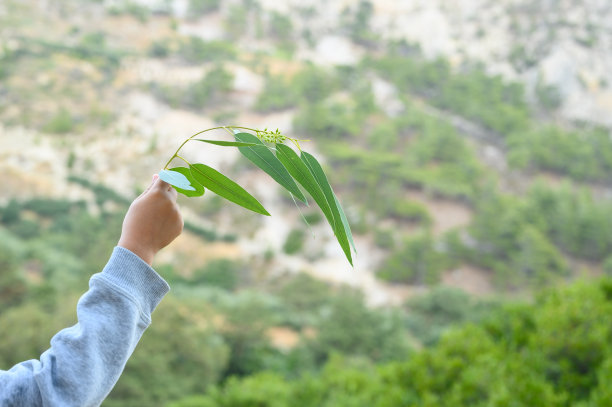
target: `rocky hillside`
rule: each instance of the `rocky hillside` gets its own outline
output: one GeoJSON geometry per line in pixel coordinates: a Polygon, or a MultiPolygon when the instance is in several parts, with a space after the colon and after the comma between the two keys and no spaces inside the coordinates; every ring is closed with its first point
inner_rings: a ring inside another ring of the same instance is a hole
{"type": "MultiPolygon", "coordinates": [[[[261,174],[246,170],[236,151],[213,147],[193,149],[189,156],[226,171],[256,195],[274,216],[263,220],[208,197],[200,201],[181,200],[188,221],[202,228],[217,228],[221,234],[240,235],[236,242],[206,243],[187,232],[160,261],[182,265],[187,271],[214,257],[243,258],[268,277],[303,270],[324,279],[365,288],[371,303],[399,303],[431,282],[425,277],[382,283],[375,274],[394,252],[406,252],[402,241],[424,231],[438,242],[426,243],[432,252],[444,247],[447,234],[470,226],[479,207],[476,193],[488,182],[495,182],[503,193],[524,194],[542,173],[550,180],[574,180],[597,192],[606,171],[575,176],[547,163],[514,168],[507,163],[512,144],[506,138],[544,122],[572,132],[585,123],[612,126],[612,33],[609,28],[612,6],[602,1],[499,1],[471,0],[450,4],[444,1],[217,1],[213,0],[103,1],[2,1],[0,8],[0,170],[5,174],[0,202],[39,196],[87,201],[92,212],[100,211],[93,191],[74,177],[105,186],[128,198],[144,187],[151,174],[160,169],[181,141],[195,132],[219,124],[241,124],[259,128],[275,128],[313,140],[308,149],[328,157],[333,179],[357,229],[358,254],[354,270],[349,267],[324,222],[302,228],[301,213],[261,174]],[[483,67],[482,88],[500,86],[502,108],[484,119],[436,96],[439,89],[404,89],[392,71],[381,66],[396,47],[406,60],[417,54],[419,76],[436,71],[460,92],[464,73],[483,67]],[[369,186],[405,205],[381,209],[361,198],[367,173],[369,186]],[[509,113],[508,131],[492,122],[510,110],[530,124],[514,127],[509,113]],[[435,147],[417,142],[434,127],[441,136],[435,147]],[[398,182],[377,172],[377,165],[398,166],[398,182]],[[400,118],[419,117],[404,130],[394,130],[400,118]],[[286,248],[293,230],[300,247],[296,254],[286,248]],[[381,162],[366,163],[363,151],[375,151],[381,162]],[[402,152],[419,151],[413,162],[402,152]],[[453,156],[465,151],[460,161],[453,156]],[[450,144],[451,153],[441,151],[450,144]]],[[[462,257],[459,261],[426,264],[437,271],[434,280],[478,294],[489,294],[497,289],[495,267],[462,257]]],[[[570,264],[585,265],[589,273],[601,273],[602,262],[559,248],[570,264]]],[[[407,268],[410,260],[397,260],[407,268]]]]}

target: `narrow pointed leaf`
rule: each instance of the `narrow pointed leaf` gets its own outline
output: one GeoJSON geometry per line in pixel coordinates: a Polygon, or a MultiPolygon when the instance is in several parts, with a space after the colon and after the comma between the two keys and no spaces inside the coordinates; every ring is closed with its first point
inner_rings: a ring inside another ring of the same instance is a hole
{"type": "Polygon", "coordinates": [[[184,175],[179,172],[175,171],[165,170],[161,170],[158,175],[161,180],[177,188],[190,191],[194,191],[197,189],[192,186],[190,180],[184,175]]]}
{"type": "Polygon", "coordinates": [[[346,230],[338,208],[338,204],[332,189],[320,163],[309,153],[302,151],[301,155],[301,159],[313,175],[316,181],[323,192],[330,208],[334,219],[334,225],[332,225],[337,239],[348,260],[352,264],[350,245],[348,238],[348,234],[346,230]]]}
{"type": "Polygon", "coordinates": [[[193,140],[207,143],[222,146],[243,147],[252,146],[256,145],[256,144],[248,142],[244,142],[222,141],[214,140],[202,139],[193,139],[193,140]]]}
{"type": "Polygon", "coordinates": [[[181,174],[186,177],[189,181],[191,186],[194,190],[189,190],[174,186],[178,193],[180,193],[188,197],[198,197],[203,195],[205,191],[204,187],[195,180],[190,172],[189,168],[183,167],[175,167],[168,170],[171,171],[177,172],[181,174]]]}
{"type": "Polygon", "coordinates": [[[254,212],[269,216],[270,215],[260,203],[256,199],[240,186],[236,183],[219,172],[212,168],[203,164],[192,164],[190,170],[192,175],[196,181],[206,188],[224,198],[254,212]]]}
{"type": "Polygon", "coordinates": [[[347,236],[350,243],[354,251],[357,252],[354,241],[353,240],[352,234],[348,220],[344,211],[337,197],[334,192],[334,199],[338,208],[340,214],[341,220],[347,233],[347,236]]]}
{"type": "Polygon", "coordinates": [[[268,147],[255,136],[248,133],[236,133],[235,137],[237,141],[253,144],[247,147],[239,147],[239,150],[244,156],[269,175],[278,183],[286,189],[298,199],[307,204],[307,200],[287,170],[275,155],[270,151],[268,147]]]}
{"type": "MultiPolygon", "coordinates": [[[[321,187],[308,167],[290,147],[280,144],[276,144],[277,157],[290,173],[314,199],[319,206],[329,223],[337,237],[336,223],[329,203],[321,187]]],[[[349,249],[347,256],[348,261],[352,266],[352,260],[349,249]]]]}

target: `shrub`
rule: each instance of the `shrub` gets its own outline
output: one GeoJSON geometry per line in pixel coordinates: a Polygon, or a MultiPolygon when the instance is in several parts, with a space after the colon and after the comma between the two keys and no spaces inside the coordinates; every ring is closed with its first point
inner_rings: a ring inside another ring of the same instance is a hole
{"type": "Polygon", "coordinates": [[[391,216],[401,219],[413,222],[418,222],[427,225],[431,224],[432,219],[425,205],[416,202],[400,199],[392,201],[390,205],[388,213],[391,216]]]}
{"type": "Polygon", "coordinates": [[[187,106],[194,108],[202,108],[214,103],[218,103],[220,98],[231,90],[233,86],[233,74],[221,66],[216,66],[203,77],[200,81],[187,88],[186,101],[187,106]]]}
{"type": "Polygon", "coordinates": [[[27,286],[22,274],[18,271],[19,260],[16,254],[9,245],[2,241],[0,245],[0,311],[4,310],[5,308],[19,304],[24,299],[27,292],[27,286]]]}
{"type": "Polygon", "coordinates": [[[535,89],[536,98],[538,101],[541,107],[548,111],[554,111],[558,109],[563,102],[561,93],[558,87],[551,85],[547,85],[543,83],[542,78],[539,78],[535,89]]]}
{"type": "Polygon", "coordinates": [[[19,221],[20,217],[21,209],[20,205],[17,200],[11,199],[6,206],[0,212],[0,220],[3,224],[8,225],[19,221]]]}
{"type": "Polygon", "coordinates": [[[248,26],[247,20],[248,16],[248,9],[243,5],[235,4],[230,6],[226,19],[224,23],[225,29],[227,33],[228,33],[232,40],[236,40],[246,33],[248,26]]]}
{"type": "Polygon", "coordinates": [[[373,46],[377,39],[377,35],[371,30],[370,23],[374,10],[373,3],[368,0],[360,0],[357,6],[356,10],[354,10],[351,20],[346,24],[350,37],[356,43],[365,46],[373,46]]]}
{"type": "Polygon", "coordinates": [[[305,237],[305,231],[302,229],[292,229],[288,235],[285,242],[283,246],[283,251],[288,254],[295,254],[301,251],[304,243],[305,237]]]}
{"type": "Polygon", "coordinates": [[[34,221],[27,219],[22,219],[17,222],[11,225],[10,230],[17,236],[22,239],[27,240],[32,239],[36,237],[40,234],[40,224],[34,221]]]}
{"type": "Polygon", "coordinates": [[[271,18],[269,26],[269,34],[274,38],[278,40],[285,41],[290,40],[293,33],[293,25],[289,17],[278,12],[274,11],[271,15],[271,18]]]}
{"type": "Polygon", "coordinates": [[[191,283],[221,288],[225,290],[231,291],[235,289],[238,283],[239,277],[238,275],[241,267],[238,263],[228,259],[221,259],[211,261],[202,268],[196,270],[191,277],[191,283]]]}
{"type": "Polygon", "coordinates": [[[75,125],[73,117],[67,109],[62,108],[51,118],[43,128],[43,131],[50,133],[59,134],[64,134],[72,131],[75,125]]]}
{"type": "Polygon", "coordinates": [[[207,241],[213,241],[217,240],[217,235],[216,231],[200,227],[190,222],[185,221],[184,226],[185,231],[190,232],[198,236],[207,241]]]}
{"type": "Polygon", "coordinates": [[[92,182],[88,179],[72,175],[68,177],[68,181],[81,185],[81,186],[90,190],[95,194],[96,199],[96,203],[101,206],[107,201],[114,202],[121,205],[129,205],[132,201],[119,194],[115,191],[101,184],[92,182]]]}
{"type": "Polygon", "coordinates": [[[220,0],[189,0],[189,10],[190,16],[194,16],[197,17],[214,12],[218,10],[220,5],[220,0]]]}
{"type": "Polygon", "coordinates": [[[236,48],[232,43],[223,41],[205,41],[198,37],[192,37],[191,37],[180,45],[178,53],[182,57],[187,61],[192,63],[213,62],[221,62],[235,59],[237,52],[236,48]]]}
{"type": "Polygon", "coordinates": [[[296,45],[293,32],[294,28],[291,19],[287,16],[275,11],[272,12],[269,24],[269,34],[277,43],[281,51],[285,52],[290,56],[295,52],[296,45]]]}
{"type": "Polygon", "coordinates": [[[323,220],[323,216],[320,212],[316,211],[313,212],[305,213],[304,218],[308,224],[313,225],[315,225],[319,223],[323,220]]]}
{"type": "Polygon", "coordinates": [[[453,72],[447,60],[442,59],[428,61],[421,57],[407,57],[397,52],[379,59],[367,61],[369,65],[393,82],[401,92],[412,92],[424,97],[437,106],[457,113],[481,124],[490,129],[505,135],[517,131],[523,131],[527,126],[530,118],[529,109],[525,99],[523,86],[518,83],[508,83],[498,76],[494,77],[487,75],[480,67],[465,67],[461,72],[453,72]]]}
{"type": "Polygon", "coordinates": [[[509,157],[510,164],[516,167],[537,170],[546,170],[565,175],[577,180],[606,181],[612,173],[612,142],[609,137],[608,131],[604,129],[593,129],[568,131],[552,126],[543,127],[534,127],[526,131],[513,133],[508,137],[509,157]]]}
{"type": "Polygon", "coordinates": [[[518,237],[517,244],[517,251],[512,256],[510,267],[512,275],[507,277],[511,280],[516,279],[523,279],[542,286],[549,282],[551,278],[569,274],[569,269],[564,259],[559,251],[542,233],[532,226],[526,225],[522,229],[518,237]]]}
{"type": "Polygon", "coordinates": [[[501,307],[496,303],[477,301],[464,292],[454,288],[441,286],[435,288],[429,293],[409,299],[406,304],[408,308],[407,324],[410,332],[424,344],[430,346],[437,342],[444,332],[450,330],[453,326],[466,321],[481,321],[489,317],[501,307]]]}
{"type": "Polygon", "coordinates": [[[150,17],[151,13],[147,7],[140,5],[136,3],[129,2],[125,7],[125,13],[133,17],[142,23],[146,23],[150,17]]]}
{"type": "Polygon", "coordinates": [[[123,373],[104,404],[111,407],[138,406],[161,406],[186,395],[202,393],[208,388],[220,380],[222,372],[226,367],[229,359],[229,350],[222,337],[210,327],[214,324],[205,316],[213,314],[207,304],[201,301],[179,301],[174,297],[170,296],[155,310],[155,321],[140,341],[123,373]]]}
{"type": "Polygon", "coordinates": [[[606,275],[612,277],[612,256],[609,256],[603,263],[603,270],[606,275]]]}
{"type": "Polygon", "coordinates": [[[381,229],[375,231],[374,241],[377,247],[385,249],[391,249],[395,246],[395,242],[392,231],[387,230],[379,230],[381,229]]]}
{"type": "Polygon", "coordinates": [[[311,104],[321,102],[330,95],[335,89],[335,81],[333,75],[321,68],[310,65],[295,75],[291,83],[292,88],[294,88],[301,99],[311,104]]]}
{"type": "Polygon", "coordinates": [[[366,305],[362,295],[351,291],[341,291],[334,296],[315,327],[318,333],[316,337],[308,341],[307,346],[314,353],[316,361],[320,363],[327,361],[332,354],[337,353],[349,356],[367,358],[374,361],[395,360],[401,360],[406,358],[409,352],[402,320],[396,312],[388,310],[381,310],[369,309],[366,305]]]}
{"type": "Polygon", "coordinates": [[[447,265],[448,261],[445,256],[434,247],[434,240],[429,234],[422,234],[407,239],[399,248],[390,255],[382,265],[377,272],[377,276],[385,280],[393,282],[413,284],[432,284],[438,281],[441,272],[447,265]]]}
{"type": "Polygon", "coordinates": [[[257,111],[266,112],[280,110],[296,106],[297,102],[297,97],[294,90],[285,78],[278,76],[267,76],[264,88],[260,94],[254,106],[257,111]]]}
{"type": "Polygon", "coordinates": [[[393,149],[398,143],[399,139],[399,131],[393,121],[386,121],[375,126],[368,136],[368,144],[378,151],[388,151],[393,149]]]}
{"type": "Polygon", "coordinates": [[[308,105],[299,110],[294,119],[293,125],[296,131],[309,137],[317,135],[323,140],[326,140],[320,136],[324,135],[329,140],[338,140],[357,135],[360,131],[360,127],[363,117],[356,117],[353,111],[344,104],[336,103],[325,104],[319,103],[318,104],[308,105]]]}
{"type": "Polygon", "coordinates": [[[22,208],[28,210],[35,212],[40,216],[52,218],[55,217],[65,215],[75,206],[75,203],[67,200],[60,199],[38,198],[32,199],[22,203],[22,208]]]}
{"type": "Polygon", "coordinates": [[[163,40],[155,41],[150,45],[148,52],[149,56],[156,58],[164,58],[170,55],[170,45],[168,40],[164,39],[163,40]]]}

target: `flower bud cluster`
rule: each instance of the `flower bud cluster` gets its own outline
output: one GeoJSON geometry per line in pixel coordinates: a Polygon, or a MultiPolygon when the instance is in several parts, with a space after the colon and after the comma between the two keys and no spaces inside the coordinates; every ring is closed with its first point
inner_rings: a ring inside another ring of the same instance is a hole
{"type": "Polygon", "coordinates": [[[261,140],[265,142],[272,143],[283,143],[288,138],[285,136],[277,129],[274,131],[269,131],[267,128],[262,131],[261,130],[256,132],[256,136],[261,140]]]}

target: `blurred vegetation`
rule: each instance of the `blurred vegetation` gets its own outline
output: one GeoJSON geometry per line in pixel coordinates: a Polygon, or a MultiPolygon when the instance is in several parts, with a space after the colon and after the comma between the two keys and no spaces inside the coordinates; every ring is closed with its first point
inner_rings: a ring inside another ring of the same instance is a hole
{"type": "MultiPolygon", "coordinates": [[[[172,108],[206,113],[223,124],[247,110],[235,106],[234,67],[241,64],[263,77],[263,90],[248,102],[257,113],[292,113],[295,135],[315,141],[343,201],[356,236],[375,245],[378,261],[370,266],[387,285],[408,284],[424,292],[395,307],[373,307],[359,292],[283,268],[271,247],[261,259],[218,259],[183,270],[176,263],[155,265],[174,288],[153,316],[154,320],[105,405],[194,407],[371,406],[612,406],[612,353],[609,323],[612,282],[608,279],[562,285],[581,271],[571,265],[582,262],[612,277],[612,206],[606,189],[612,170],[612,146],[609,130],[584,123],[564,123],[555,116],[564,101],[562,93],[539,77],[529,106],[524,85],[487,74],[484,67],[468,62],[455,66],[443,58],[427,59],[417,46],[403,41],[384,42],[372,29],[374,2],[362,0],[345,9],[338,31],[367,55],[356,65],[327,67],[301,62],[303,45],[314,49],[321,35],[305,23],[323,10],[303,6],[294,15],[267,11],[255,0],[225,5],[218,0],[187,1],[189,24],[217,12],[225,32],[215,41],[184,33],[183,21],[170,16],[171,1],[156,9],[131,1],[114,2],[105,12],[135,22],[131,27],[150,29],[163,22],[172,32],[149,38],[144,49],[133,49],[133,43],[118,33],[82,26],[63,27],[67,36],[17,36],[0,44],[0,118],[4,124],[37,128],[53,135],[54,142],[70,146],[68,182],[87,190],[88,201],[46,198],[8,199],[0,206],[0,327],[0,362],[1,369],[44,352],[53,333],[75,322],[74,305],[90,275],[103,267],[121,230],[121,221],[130,200],[108,187],[76,173],[84,157],[77,157],[69,137],[95,126],[95,137],[111,137],[118,109],[104,93],[116,86],[120,95],[147,91],[172,108]],[[446,273],[464,264],[477,266],[498,292],[536,298],[519,303],[501,298],[481,299],[439,284],[446,273]],[[131,83],[123,75],[137,57],[149,57],[170,68],[202,69],[202,78],[181,86],[171,82],[131,83]],[[439,210],[410,199],[413,194],[454,204],[473,215],[468,226],[438,232],[439,210]],[[495,146],[511,169],[501,171],[484,158],[483,146],[495,146]],[[242,49],[235,40],[252,35],[267,46],[242,49]],[[380,87],[388,86],[390,96],[381,98],[380,87]],[[51,77],[41,81],[38,72],[51,77]]],[[[304,253],[306,230],[301,226],[291,230],[280,250],[310,261],[319,254],[304,253]]],[[[185,231],[206,242],[235,242],[238,236],[186,221],[185,231]]],[[[538,62],[531,49],[516,46],[509,61],[522,70],[538,62]]],[[[222,212],[222,201],[209,196],[197,214],[214,218],[222,212]]],[[[322,222],[320,212],[304,213],[308,224],[322,222]]],[[[593,45],[592,35],[579,42],[593,45]]],[[[20,10],[14,1],[9,14],[20,10]]]]}
{"type": "Polygon", "coordinates": [[[198,110],[224,103],[226,98],[233,87],[233,82],[234,78],[233,74],[222,65],[215,65],[199,80],[185,87],[176,87],[169,85],[153,83],[151,87],[152,92],[162,100],[174,108],[185,108],[198,110]]]}
{"type": "Polygon", "coordinates": [[[300,228],[296,228],[291,230],[288,235],[283,246],[283,251],[288,254],[295,254],[301,251],[303,247],[306,234],[304,230],[300,228]]]}
{"type": "Polygon", "coordinates": [[[220,5],[220,0],[189,0],[189,18],[201,17],[200,16],[214,12],[218,10],[220,5]]]}
{"type": "Polygon", "coordinates": [[[435,248],[435,241],[430,235],[418,235],[409,238],[399,247],[395,248],[393,252],[385,261],[377,272],[379,278],[393,282],[398,282],[421,285],[437,283],[442,271],[449,268],[448,260],[446,256],[435,248]]]}
{"type": "Polygon", "coordinates": [[[553,126],[535,126],[526,131],[510,134],[507,139],[509,150],[509,161],[513,166],[534,171],[548,171],[562,175],[566,175],[578,181],[608,181],[612,172],[612,143],[608,129],[602,128],[588,128],[569,131],[553,126]]]}
{"type": "Polygon", "coordinates": [[[502,77],[490,77],[479,67],[465,67],[459,71],[451,70],[449,63],[443,59],[428,61],[420,57],[406,57],[416,52],[406,44],[395,44],[388,55],[382,58],[369,60],[366,63],[386,78],[395,84],[400,92],[409,92],[424,98],[433,105],[460,115],[481,124],[485,127],[503,135],[523,130],[528,126],[530,115],[524,96],[523,87],[517,83],[505,83],[502,77]]]}
{"type": "Polygon", "coordinates": [[[370,25],[371,19],[374,13],[374,7],[372,2],[367,0],[360,0],[356,7],[352,8],[346,7],[343,14],[344,20],[343,24],[349,36],[355,43],[368,47],[373,47],[376,43],[378,39],[378,35],[372,31],[370,25]]]}
{"type": "MultiPolygon", "coordinates": [[[[448,331],[432,346],[412,355],[408,360],[377,364],[370,361],[339,355],[329,358],[318,375],[307,373],[295,379],[284,378],[282,374],[271,371],[259,373],[242,379],[234,378],[200,396],[192,396],[170,404],[174,407],[197,406],[268,406],[273,407],[296,406],[476,406],[507,405],[531,407],[535,405],[558,406],[602,406],[610,402],[610,345],[612,337],[607,322],[612,306],[612,283],[609,279],[590,283],[577,283],[571,286],[543,292],[532,305],[504,305],[489,312],[477,322],[448,331]]],[[[413,305],[443,318],[461,319],[467,302],[465,298],[445,295],[434,301],[448,301],[439,311],[422,302],[413,305]]]]}
{"type": "Polygon", "coordinates": [[[265,79],[265,83],[264,88],[259,95],[254,107],[258,112],[270,112],[295,107],[298,102],[297,97],[297,93],[284,77],[278,76],[272,76],[268,74],[265,79]]]}
{"type": "Polygon", "coordinates": [[[197,64],[207,62],[222,62],[232,60],[237,57],[237,50],[232,42],[218,41],[205,41],[198,37],[191,36],[180,44],[178,52],[178,55],[187,62],[197,64]]]}
{"type": "Polygon", "coordinates": [[[74,127],[74,121],[69,111],[62,107],[51,119],[43,128],[44,131],[51,133],[61,134],[70,132],[74,127]]]}
{"type": "Polygon", "coordinates": [[[520,286],[526,283],[543,285],[556,277],[568,275],[569,269],[563,253],[585,260],[603,262],[612,248],[609,214],[612,209],[609,202],[597,202],[591,193],[585,190],[576,191],[568,184],[555,188],[551,188],[542,183],[536,183],[525,197],[507,196],[495,194],[481,196],[477,202],[475,218],[469,228],[470,237],[475,240],[467,244],[456,236],[449,239],[449,248],[453,256],[493,270],[500,285],[520,286]]]}

